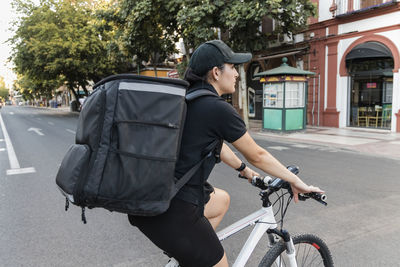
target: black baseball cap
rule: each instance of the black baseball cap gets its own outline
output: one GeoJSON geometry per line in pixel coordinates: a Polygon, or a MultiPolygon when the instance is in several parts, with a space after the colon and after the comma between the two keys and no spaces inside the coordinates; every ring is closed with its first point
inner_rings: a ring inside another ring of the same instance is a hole
{"type": "Polygon", "coordinates": [[[220,40],[213,40],[204,43],[199,46],[192,55],[188,66],[195,74],[199,76],[203,76],[210,70],[214,67],[223,65],[224,63],[239,64],[245,63],[251,60],[253,54],[249,53],[234,53],[229,46],[220,40]]]}

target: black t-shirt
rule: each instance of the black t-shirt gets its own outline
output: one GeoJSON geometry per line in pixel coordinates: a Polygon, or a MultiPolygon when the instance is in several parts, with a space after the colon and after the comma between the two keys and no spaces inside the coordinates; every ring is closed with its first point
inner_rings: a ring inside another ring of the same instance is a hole
{"type": "MultiPolygon", "coordinates": [[[[188,101],[186,118],[184,127],[179,156],[176,166],[175,174],[177,178],[182,177],[186,172],[203,158],[203,157],[211,151],[206,151],[208,146],[216,140],[224,140],[231,143],[243,136],[247,130],[244,122],[234,108],[222,98],[219,97],[213,86],[207,83],[199,82],[190,87],[188,92],[199,89],[206,89],[215,93],[215,96],[203,96],[189,102],[188,101]]],[[[182,189],[177,193],[176,197],[180,199],[194,204],[200,206],[204,206],[204,184],[208,178],[216,162],[216,158],[212,155],[204,162],[202,166],[182,189]]]]}

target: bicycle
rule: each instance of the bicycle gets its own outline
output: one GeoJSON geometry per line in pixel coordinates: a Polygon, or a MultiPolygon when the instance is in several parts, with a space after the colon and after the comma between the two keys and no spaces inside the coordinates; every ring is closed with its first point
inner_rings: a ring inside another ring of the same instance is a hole
{"type": "MultiPolygon", "coordinates": [[[[240,231],[250,225],[256,225],[253,229],[235,261],[232,267],[241,267],[245,265],[264,233],[267,233],[270,248],[260,262],[259,267],[276,266],[288,266],[292,267],[303,266],[322,266],[329,267],[333,266],[333,262],[331,254],[328,247],[324,241],[316,235],[310,234],[303,234],[292,237],[287,230],[283,229],[283,224],[287,209],[293,197],[293,193],[289,183],[278,178],[267,177],[253,177],[252,181],[252,185],[261,189],[260,195],[262,202],[262,208],[227,227],[217,233],[220,241],[225,239],[240,231]],[[279,195],[274,203],[271,203],[270,197],[273,193],[279,195]],[[276,203],[279,203],[279,207],[278,212],[274,213],[273,208],[276,203]],[[277,222],[275,217],[281,211],[281,219],[277,222]],[[286,205],[284,204],[286,195],[290,195],[286,200],[286,205]],[[280,223],[280,229],[278,229],[278,223],[280,223]],[[281,191],[281,196],[277,193],[281,191]]],[[[304,201],[311,198],[327,206],[326,195],[317,193],[299,194],[299,200],[304,201]]],[[[170,258],[170,260],[165,267],[179,267],[179,263],[174,258],[170,258]]],[[[288,166],[287,168],[297,175],[300,169],[296,166],[288,166]]]]}

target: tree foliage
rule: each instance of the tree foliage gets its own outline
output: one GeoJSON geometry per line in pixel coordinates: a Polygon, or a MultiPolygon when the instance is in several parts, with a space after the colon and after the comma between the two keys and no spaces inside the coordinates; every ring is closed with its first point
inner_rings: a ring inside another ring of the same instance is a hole
{"type": "Polygon", "coordinates": [[[8,99],[9,91],[7,87],[6,86],[4,79],[4,77],[0,76],[0,102],[4,101],[4,100],[8,99]]]}
{"type": "Polygon", "coordinates": [[[289,35],[305,27],[308,17],[315,15],[315,6],[308,0],[268,0],[264,1],[250,0],[233,0],[229,1],[217,0],[186,0],[177,15],[178,23],[182,30],[182,34],[188,46],[193,48],[205,41],[216,37],[216,28],[229,36],[227,41],[234,49],[245,51],[258,51],[266,48],[270,35],[261,33],[259,25],[264,17],[268,17],[276,21],[276,29],[272,34],[282,33],[289,35]]]}
{"type": "Polygon", "coordinates": [[[15,35],[10,41],[14,47],[12,57],[16,72],[33,81],[35,85],[51,85],[59,86],[65,83],[76,96],[79,86],[87,93],[86,87],[90,81],[97,81],[105,76],[115,72],[115,68],[108,56],[106,42],[102,40],[95,22],[95,14],[86,1],[78,0],[42,0],[38,6],[33,5],[32,3],[20,0],[14,0],[14,4],[21,15],[15,25],[16,29],[15,35]]]}
{"type": "Polygon", "coordinates": [[[154,65],[163,62],[167,57],[175,52],[175,44],[178,40],[179,36],[177,29],[176,15],[180,6],[179,1],[159,0],[138,0],[134,1],[128,0],[120,0],[115,2],[109,8],[101,13],[101,17],[109,23],[115,25],[115,38],[113,41],[113,47],[118,47],[125,56],[134,60],[136,64],[141,64],[142,61],[149,62],[154,65]]]}
{"type": "Polygon", "coordinates": [[[104,19],[117,25],[116,30],[115,47],[119,47],[127,57],[135,58],[139,61],[150,61],[154,64],[163,61],[166,57],[174,52],[176,40],[182,38],[187,51],[195,48],[204,41],[218,38],[218,31],[224,33],[229,36],[227,41],[235,50],[257,51],[267,47],[269,35],[260,32],[260,22],[266,16],[277,21],[275,34],[279,33],[290,34],[303,28],[306,24],[307,18],[315,14],[315,6],[308,0],[268,0],[264,1],[252,0],[232,0],[228,1],[220,0],[115,0],[109,10],[103,13],[104,19]]]}

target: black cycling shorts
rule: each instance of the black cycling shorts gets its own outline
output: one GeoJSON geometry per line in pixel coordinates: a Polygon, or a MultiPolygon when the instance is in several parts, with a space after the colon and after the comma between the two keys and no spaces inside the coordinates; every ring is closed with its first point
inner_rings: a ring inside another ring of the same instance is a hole
{"type": "Polygon", "coordinates": [[[129,220],[131,224],[139,228],[141,232],[145,234],[154,244],[177,260],[182,267],[211,267],[218,263],[222,258],[224,254],[223,248],[214,230],[208,220],[204,215],[200,215],[199,207],[195,205],[175,198],[171,202],[169,209],[164,213],[158,216],[148,217],[128,215],[129,220]]]}

